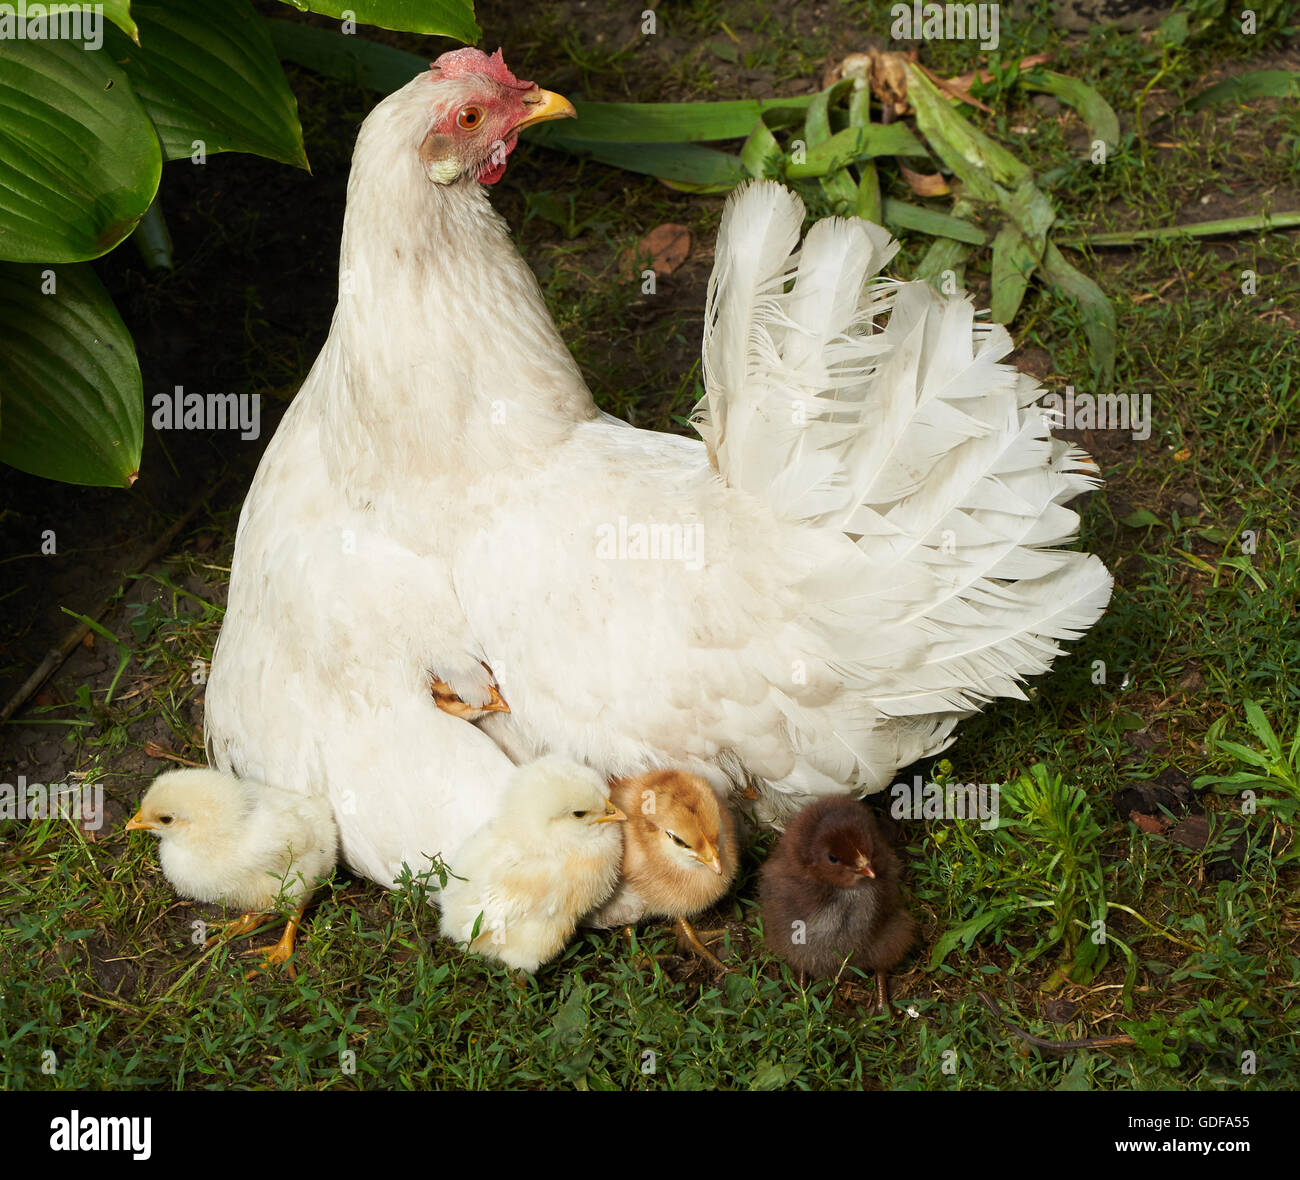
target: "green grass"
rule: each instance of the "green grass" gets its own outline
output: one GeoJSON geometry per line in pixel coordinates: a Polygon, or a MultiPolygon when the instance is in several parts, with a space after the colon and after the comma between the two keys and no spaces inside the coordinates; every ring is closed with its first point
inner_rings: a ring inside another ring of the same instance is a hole
{"type": "MultiPolygon", "coordinates": [[[[158,872],[154,842],[119,830],[148,777],[167,765],[143,754],[146,741],[197,761],[201,661],[218,632],[234,516],[186,534],[143,598],[131,584],[105,620],[132,658],[109,698],[116,647],[104,675],[60,682],[59,698],[9,726],[66,735],[66,765],[116,799],[115,823],[92,839],[67,822],[0,822],[0,1082],[5,1088],[400,1087],[1277,1089],[1300,1083],[1300,1045],[1288,1011],[1300,986],[1293,741],[1300,719],[1300,563],[1295,336],[1300,269],[1294,232],[1069,254],[1115,301],[1121,326],[1115,389],[1153,396],[1153,433],[1144,443],[1099,430],[1088,440],[1108,483],[1082,504],[1083,539],[1117,574],[1109,613],[1029,695],[972,718],[948,756],[952,781],[1007,783],[1001,829],[927,819],[904,827],[905,876],[922,937],[894,979],[895,1016],[868,1015],[869,980],[799,987],[760,947],[755,876],[770,837],[747,852],[734,895],[717,912],[736,971],[718,982],[685,960],[647,961],[673,946],[668,933],[644,926],[633,945],[614,933],[585,934],[527,986],[442,942],[418,884],[395,895],[340,872],[309,915],[297,981],[280,974],[244,981],[246,940],[205,953],[191,941],[192,924],[219,914],[175,899],[158,872]],[[1117,789],[1152,782],[1197,787],[1211,830],[1203,849],[1140,831],[1114,804],[1117,789]],[[1134,1046],[1048,1056],[1026,1049],[980,1003],[979,989],[996,996],[1009,1020],[1036,1035],[1065,1039],[1128,1032],[1134,1046]],[[1050,998],[1076,1005],[1064,1024],[1047,1018],[1050,998]],[[1258,275],[1257,294],[1242,294],[1243,270],[1258,275]],[[1257,1054],[1257,1073],[1242,1072],[1243,1052],[1257,1054]]],[[[1281,101],[1179,114],[1175,105],[1208,84],[1214,71],[1254,68],[1278,51],[1279,36],[1210,32],[1171,52],[1131,34],[1100,30],[1069,41],[1042,19],[1004,21],[999,60],[1050,50],[1054,68],[1094,84],[1120,114],[1124,144],[1102,169],[1087,164],[1079,121],[1015,88],[986,97],[998,113],[974,119],[1051,183],[1065,229],[1118,231],[1300,205],[1300,113],[1281,101]]],[[[521,152],[496,195],[602,405],[645,426],[680,430],[696,395],[703,287],[721,203],[544,151],[521,152]],[[687,224],[696,239],[692,259],[650,298],[620,278],[622,253],[663,221],[687,224]]],[[[623,9],[577,27],[546,11],[525,28],[485,11],[487,42],[525,46],[526,72],[549,87],[598,99],[739,98],[754,71],[776,88],[815,80],[825,62],[888,30],[887,4],[832,5],[823,25],[803,9],[696,1],[660,13],[667,49],[646,45],[623,9]]],[[[1033,286],[1012,328],[1018,347],[1041,358],[1048,388],[1089,387],[1086,342],[1074,309],[1033,286]]],[[[311,361],[310,349],[262,318],[251,287],[244,312],[249,362],[270,388],[291,388],[311,361]]],[[[960,73],[982,59],[973,45],[932,42],[921,59],[942,74],[960,73]]],[[[907,239],[896,269],[908,275],[929,243],[907,239]]],[[[988,296],[987,258],[968,267],[967,284],[988,296]]],[[[882,166],[886,195],[908,195],[891,165],[882,166]]],[[[336,125],[315,127],[305,98],[309,148],[336,125]]]]}

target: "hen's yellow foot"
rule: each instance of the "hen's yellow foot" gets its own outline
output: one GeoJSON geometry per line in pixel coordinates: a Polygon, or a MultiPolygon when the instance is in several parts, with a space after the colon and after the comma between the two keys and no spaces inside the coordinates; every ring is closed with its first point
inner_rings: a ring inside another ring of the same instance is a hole
{"type": "Polygon", "coordinates": [[[510,712],[509,707],[500,693],[495,683],[489,686],[490,699],[485,706],[472,706],[463,701],[451,688],[447,682],[435,679],[431,684],[431,690],[435,703],[439,709],[455,717],[474,722],[493,712],[510,712]]]}

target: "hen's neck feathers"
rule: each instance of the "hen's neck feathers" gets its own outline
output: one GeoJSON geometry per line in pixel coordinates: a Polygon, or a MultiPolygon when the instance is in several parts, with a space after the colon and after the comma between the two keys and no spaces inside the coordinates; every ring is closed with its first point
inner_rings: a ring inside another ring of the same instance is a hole
{"type": "Polygon", "coordinates": [[[501,466],[518,460],[520,450],[544,448],[596,413],[589,390],[550,316],[534,276],[516,250],[504,221],[491,207],[482,186],[466,178],[445,186],[427,179],[417,152],[427,121],[428,96],[419,77],[376,108],[359,134],[349,181],[340,260],[339,298],[328,341],[302,393],[319,405],[327,462],[344,485],[373,494],[427,472],[501,466]]]}

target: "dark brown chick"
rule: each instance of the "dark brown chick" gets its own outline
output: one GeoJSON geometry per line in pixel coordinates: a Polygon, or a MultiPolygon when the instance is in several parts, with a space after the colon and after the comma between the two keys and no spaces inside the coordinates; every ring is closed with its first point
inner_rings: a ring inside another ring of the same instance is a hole
{"type": "Polygon", "coordinates": [[[716,903],[729,890],[737,869],[737,841],[731,812],[705,779],[682,771],[662,770],[612,781],[609,798],[627,815],[621,882],[613,897],[586,920],[591,926],[631,925],[644,918],[660,917],[675,918],[681,940],[718,969],[724,966],[705,948],[687,919],[716,903]]]}
{"type": "Polygon", "coordinates": [[[801,979],[835,976],[847,958],[850,965],[876,974],[878,1011],[888,1005],[887,973],[904,955],[914,939],[915,922],[905,909],[899,891],[899,862],[868,808],[850,799],[834,798],[811,803],[794,817],[761,871],[759,894],[767,947],[795,968],[801,979]]]}

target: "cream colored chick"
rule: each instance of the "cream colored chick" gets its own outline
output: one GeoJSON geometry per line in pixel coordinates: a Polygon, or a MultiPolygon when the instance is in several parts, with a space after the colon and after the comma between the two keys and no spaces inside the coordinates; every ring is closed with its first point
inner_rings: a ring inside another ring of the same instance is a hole
{"type": "Polygon", "coordinates": [[[732,813],[704,778],[678,770],[662,770],[613,782],[610,797],[627,815],[621,882],[614,896],[586,921],[597,926],[627,925],[648,917],[676,918],[680,938],[718,969],[724,966],[705,948],[687,919],[716,903],[729,890],[737,870],[737,841],[732,813]]]}
{"type": "Polygon", "coordinates": [[[442,934],[508,966],[531,973],[561,952],[573,933],[580,917],[606,900],[617,884],[622,854],[621,823],[627,817],[609,801],[603,778],[587,768],[553,756],[518,767],[507,786],[498,815],[475,832],[448,862],[451,872],[464,880],[449,878],[439,897],[442,934]]]}
{"type": "Polygon", "coordinates": [[[278,944],[265,954],[265,966],[285,962],[292,955],[298,922],[319,880],[329,874],[336,863],[338,836],[332,812],[326,800],[286,791],[204,768],[175,770],[158,776],[147,792],[136,815],[126,825],[127,830],[147,830],[159,838],[162,873],[183,897],[241,908],[245,915],[222,931],[229,938],[255,928],[282,893],[300,904],[278,944]]]}

